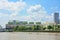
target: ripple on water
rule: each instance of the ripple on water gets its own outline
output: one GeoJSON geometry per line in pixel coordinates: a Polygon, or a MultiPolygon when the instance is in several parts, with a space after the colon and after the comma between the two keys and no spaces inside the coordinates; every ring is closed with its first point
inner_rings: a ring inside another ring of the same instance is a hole
{"type": "Polygon", "coordinates": [[[37,32],[2,32],[4,33],[0,33],[0,40],[60,40],[60,33],[49,33],[37,32]]]}

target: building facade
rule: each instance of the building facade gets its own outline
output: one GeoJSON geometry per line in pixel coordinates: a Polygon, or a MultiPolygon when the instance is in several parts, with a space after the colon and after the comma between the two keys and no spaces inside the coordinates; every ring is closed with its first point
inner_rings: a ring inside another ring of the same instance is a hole
{"type": "Polygon", "coordinates": [[[11,21],[13,22],[8,22],[8,24],[6,24],[6,29],[10,31],[14,30],[12,29],[18,26],[21,26],[19,27],[23,26],[28,27],[32,27],[36,25],[41,25],[41,22],[36,22],[36,24],[33,23],[35,22],[31,22],[23,21],[16,22],[18,21],[11,21]]]}
{"type": "Polygon", "coordinates": [[[54,22],[57,24],[59,24],[59,13],[54,13],[54,22]]]}

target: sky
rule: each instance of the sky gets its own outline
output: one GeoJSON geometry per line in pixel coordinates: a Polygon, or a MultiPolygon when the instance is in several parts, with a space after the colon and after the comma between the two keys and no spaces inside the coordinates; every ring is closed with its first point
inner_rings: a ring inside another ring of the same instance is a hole
{"type": "Polygon", "coordinates": [[[3,28],[4,27],[6,26],[4,25],[8,23],[8,21],[13,20],[26,21],[34,21],[34,22],[38,21],[43,23],[46,22],[54,22],[54,14],[55,12],[59,12],[60,14],[60,8],[59,10],[60,6],[60,0],[0,0],[0,26],[1,24],[3,28]]]}

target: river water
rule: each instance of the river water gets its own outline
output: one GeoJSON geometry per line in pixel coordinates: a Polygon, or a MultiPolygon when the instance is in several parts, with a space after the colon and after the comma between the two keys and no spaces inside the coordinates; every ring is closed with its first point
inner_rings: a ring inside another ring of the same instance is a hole
{"type": "Polygon", "coordinates": [[[60,40],[60,33],[51,33],[39,32],[0,32],[0,40],[60,40]]]}

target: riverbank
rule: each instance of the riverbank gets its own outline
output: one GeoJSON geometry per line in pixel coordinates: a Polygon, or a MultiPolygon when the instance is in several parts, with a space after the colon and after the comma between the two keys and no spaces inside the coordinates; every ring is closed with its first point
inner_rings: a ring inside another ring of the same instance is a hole
{"type": "Polygon", "coordinates": [[[10,32],[44,32],[55,33],[60,33],[60,31],[7,31],[10,32]]]}

